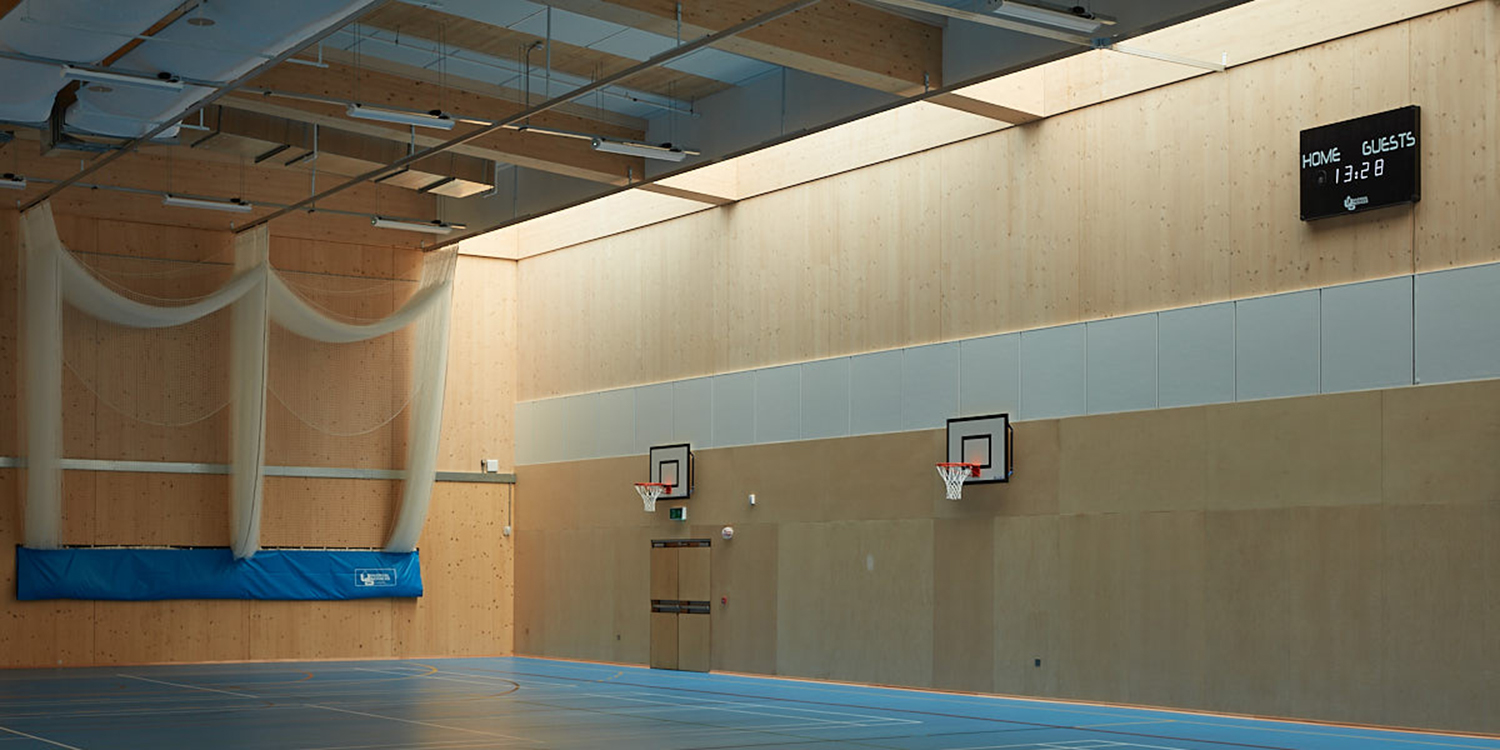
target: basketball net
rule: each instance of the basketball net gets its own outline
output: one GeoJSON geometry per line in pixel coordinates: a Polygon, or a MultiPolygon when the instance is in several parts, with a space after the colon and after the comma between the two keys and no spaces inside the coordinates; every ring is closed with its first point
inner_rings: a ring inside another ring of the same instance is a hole
{"type": "Polygon", "coordinates": [[[946,499],[955,500],[961,499],[962,487],[966,479],[973,475],[977,474],[978,465],[963,463],[940,463],[935,466],[944,483],[946,491],[946,499]]]}
{"type": "Polygon", "coordinates": [[[635,487],[643,502],[645,512],[654,512],[657,499],[668,489],[669,485],[661,483],[636,483],[635,487]]]}

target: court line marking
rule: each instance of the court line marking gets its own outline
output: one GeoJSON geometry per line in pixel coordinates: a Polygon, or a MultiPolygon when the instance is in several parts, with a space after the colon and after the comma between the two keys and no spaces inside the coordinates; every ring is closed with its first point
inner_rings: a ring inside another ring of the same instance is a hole
{"type": "MultiPolygon", "coordinates": [[[[975,703],[957,698],[973,698],[985,703],[995,701],[1023,704],[1036,710],[1113,717],[1159,713],[1219,718],[1222,722],[1175,719],[1178,725],[1227,729],[1249,733],[1257,731],[1325,738],[1350,739],[1399,745],[1420,745],[1471,750],[1487,746],[1406,738],[1402,729],[1358,728],[1372,735],[1347,734],[1337,731],[1345,727],[1311,724],[1309,729],[1293,729],[1267,725],[1300,725],[1295,719],[1270,719],[1197,713],[1173,709],[1123,706],[1100,706],[1101,711],[1082,711],[1059,709],[1058,705],[1089,705],[1035,698],[997,695],[930,695],[925,691],[899,687],[836,683],[829,685],[770,676],[738,675],[709,675],[729,679],[712,689],[630,683],[613,683],[654,690],[730,696],[809,705],[824,705],[899,713],[927,715],[1033,727],[1114,733],[1127,737],[1138,736],[1146,739],[1179,741],[1235,747],[1288,749],[1277,746],[1198,737],[1163,737],[1118,730],[1086,730],[1079,725],[954,714],[938,711],[882,706],[865,706],[795,698],[737,693],[728,689],[742,679],[747,685],[791,682],[788,693],[801,689],[816,693],[844,693],[847,687],[859,691],[893,691],[920,701],[951,702],[967,708],[975,703]],[[1319,727],[1335,731],[1311,731],[1319,727]]],[[[602,680],[553,674],[532,675],[524,670],[494,670],[498,673],[568,679],[599,684],[602,680]]],[[[570,665],[566,660],[539,660],[549,666],[570,665]]],[[[1458,734],[1461,739],[1491,739],[1458,734]]],[[[650,674],[646,668],[635,668],[642,674],[650,674]]],[[[1419,737],[1445,736],[1415,733],[1419,737]]],[[[510,657],[519,661],[529,657],[510,657]]]]}
{"type": "Polygon", "coordinates": [[[81,748],[23,732],[2,726],[0,726],[0,731],[7,732],[28,739],[41,742],[68,750],[83,750],[81,748]]]}
{"type": "Polygon", "coordinates": [[[216,693],[238,697],[260,700],[259,696],[223,690],[161,680],[125,674],[121,673],[116,673],[117,677],[136,680],[187,689],[216,693]]]}
{"type": "Polygon", "coordinates": [[[416,725],[474,734],[534,744],[540,741],[500,733],[439,724],[435,723],[389,716],[318,704],[306,704],[308,707],[337,712],[416,725]]]}

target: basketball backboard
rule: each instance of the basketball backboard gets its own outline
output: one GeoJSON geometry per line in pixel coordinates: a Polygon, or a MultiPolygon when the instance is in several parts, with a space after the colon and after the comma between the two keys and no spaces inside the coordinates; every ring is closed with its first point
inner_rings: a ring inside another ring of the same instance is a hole
{"type": "Polygon", "coordinates": [[[951,418],[947,421],[947,446],[946,461],[954,463],[971,463],[980,465],[979,474],[966,479],[967,484],[999,482],[1008,482],[1013,466],[1012,431],[1007,413],[978,416],[951,418]]]}
{"type": "Polygon", "coordinates": [[[689,444],[676,444],[650,447],[649,458],[650,462],[649,481],[673,485],[663,493],[659,499],[685,499],[691,496],[693,481],[693,456],[689,444]]]}

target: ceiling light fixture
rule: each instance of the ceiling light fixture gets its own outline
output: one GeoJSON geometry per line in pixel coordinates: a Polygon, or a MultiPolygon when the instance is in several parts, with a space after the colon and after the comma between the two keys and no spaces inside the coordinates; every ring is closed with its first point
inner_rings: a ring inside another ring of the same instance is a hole
{"type": "Polygon", "coordinates": [[[688,154],[686,151],[666,146],[659,146],[638,142],[613,140],[595,136],[592,140],[592,148],[597,151],[674,162],[682,162],[688,154]]]}
{"type": "Polygon", "coordinates": [[[0,176],[0,188],[11,189],[25,189],[27,186],[27,181],[25,177],[11,173],[6,173],[0,176]]]}
{"type": "Polygon", "coordinates": [[[237,198],[226,201],[192,198],[166,194],[163,200],[164,206],[205,209],[241,213],[248,213],[253,209],[253,205],[237,198]]]}
{"type": "Polygon", "coordinates": [[[453,129],[455,121],[446,114],[436,110],[430,113],[410,112],[369,107],[358,103],[352,103],[347,106],[347,115],[354,118],[447,130],[453,129]]]}
{"type": "Polygon", "coordinates": [[[458,224],[450,224],[435,220],[429,223],[413,222],[389,219],[377,216],[371,219],[371,225],[377,228],[395,229],[441,235],[446,235],[457,229],[467,229],[466,225],[458,224]]]}
{"type": "Polygon", "coordinates": [[[94,70],[65,64],[63,68],[65,79],[92,82],[106,81],[118,84],[178,91],[183,90],[184,84],[174,76],[167,73],[162,73],[155,77],[94,70]]]}
{"type": "Polygon", "coordinates": [[[1007,0],[990,0],[988,11],[995,15],[1026,23],[1053,27],[1085,34],[1096,32],[1102,25],[1114,25],[1115,19],[1095,15],[1083,6],[1073,6],[1065,10],[1061,10],[1007,0]]]}

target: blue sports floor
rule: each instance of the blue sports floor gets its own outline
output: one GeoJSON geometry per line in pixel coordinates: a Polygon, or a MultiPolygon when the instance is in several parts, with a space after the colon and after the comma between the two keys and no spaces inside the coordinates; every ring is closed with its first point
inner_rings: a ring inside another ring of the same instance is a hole
{"type": "Polygon", "coordinates": [[[1280,748],[1347,750],[1427,750],[1500,747],[1500,740],[1312,725],[1145,710],[910,691],[726,675],[665,672],[617,666],[519,658],[402,661],[232,664],[85,669],[0,671],[0,750],[207,748],[211,750],[477,750],[487,748],[592,748],[633,749],[754,748],[936,750],[1230,750],[1280,748]]]}

